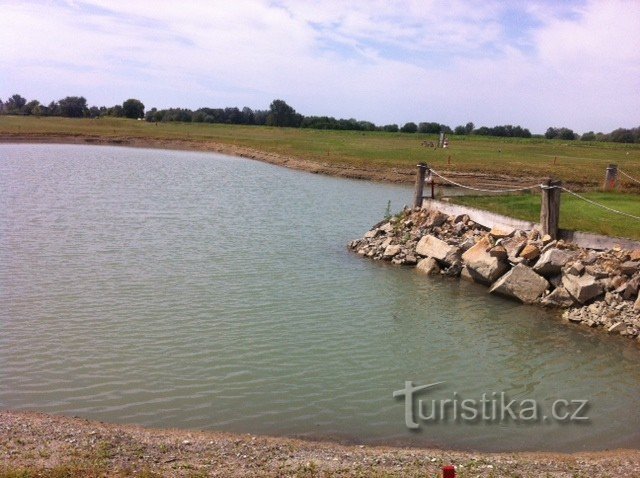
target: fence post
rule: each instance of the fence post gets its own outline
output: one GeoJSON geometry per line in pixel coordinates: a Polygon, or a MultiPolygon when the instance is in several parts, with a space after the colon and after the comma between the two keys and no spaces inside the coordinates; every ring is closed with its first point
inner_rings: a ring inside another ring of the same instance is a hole
{"type": "Polygon", "coordinates": [[[416,177],[415,189],[414,198],[414,207],[422,207],[423,197],[423,191],[425,178],[427,169],[427,164],[421,163],[417,165],[418,169],[416,177]]]}
{"type": "Polygon", "coordinates": [[[617,164],[610,164],[606,169],[606,173],[604,187],[604,191],[612,190],[617,188],[618,174],[617,164]]]}
{"type": "Polygon", "coordinates": [[[542,192],[541,205],[540,222],[543,235],[547,234],[553,239],[557,239],[559,227],[561,188],[562,182],[549,178],[543,181],[541,188],[542,192]]]}

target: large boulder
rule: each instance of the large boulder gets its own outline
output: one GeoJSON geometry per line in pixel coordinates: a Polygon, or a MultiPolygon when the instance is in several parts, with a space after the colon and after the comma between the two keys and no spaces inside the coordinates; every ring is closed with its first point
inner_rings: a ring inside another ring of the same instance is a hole
{"type": "Polygon", "coordinates": [[[587,274],[580,276],[569,274],[563,275],[563,285],[571,295],[573,297],[582,304],[602,294],[604,291],[602,284],[593,277],[587,274]]]}
{"type": "Polygon", "coordinates": [[[493,283],[509,269],[509,265],[504,259],[497,257],[493,257],[488,251],[492,246],[490,240],[485,236],[463,254],[462,258],[467,267],[469,274],[473,277],[474,281],[487,284],[493,283]]]}
{"type": "Polygon", "coordinates": [[[571,254],[564,250],[552,248],[543,253],[534,267],[534,271],[542,276],[549,277],[559,274],[563,268],[571,258],[571,254]]]}
{"type": "Polygon", "coordinates": [[[549,286],[548,281],[536,273],[531,268],[521,264],[516,265],[516,266],[494,283],[490,290],[491,293],[495,293],[517,299],[524,303],[532,303],[541,296],[549,286]]]}
{"type": "Polygon", "coordinates": [[[448,244],[432,235],[425,235],[420,240],[416,246],[416,253],[426,257],[431,257],[446,263],[449,264],[453,263],[458,257],[459,251],[457,247],[448,244]]]}
{"type": "Polygon", "coordinates": [[[440,273],[440,268],[436,260],[430,257],[428,257],[419,261],[416,267],[417,270],[428,275],[434,275],[440,273]]]}

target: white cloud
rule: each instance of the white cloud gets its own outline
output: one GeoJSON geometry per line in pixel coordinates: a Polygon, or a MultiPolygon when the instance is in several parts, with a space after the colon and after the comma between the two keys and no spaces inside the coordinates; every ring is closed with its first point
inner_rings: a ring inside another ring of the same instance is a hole
{"type": "Polygon", "coordinates": [[[438,1],[372,2],[238,0],[231,2],[89,0],[63,3],[0,2],[4,20],[0,35],[0,66],[6,73],[0,77],[0,94],[6,96],[15,92],[45,101],[72,94],[84,94],[92,104],[115,104],[133,95],[149,106],[248,106],[265,109],[273,98],[282,97],[303,113],[353,117],[382,123],[430,120],[454,125],[470,121],[486,125],[514,123],[542,132],[549,125],[565,125],[580,130],[610,130],[618,126],[636,126],[640,109],[640,6],[633,2],[595,2],[558,8],[544,3],[527,4],[518,14],[531,20],[528,30],[518,31],[519,39],[513,36],[519,25],[507,24],[513,4],[494,1],[438,1]]]}

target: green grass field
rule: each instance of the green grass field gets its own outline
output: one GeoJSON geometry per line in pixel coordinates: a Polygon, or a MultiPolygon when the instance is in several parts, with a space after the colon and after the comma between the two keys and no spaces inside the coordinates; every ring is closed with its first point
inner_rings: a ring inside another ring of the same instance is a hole
{"type": "MultiPolygon", "coordinates": [[[[640,240],[640,221],[610,212],[585,202],[580,199],[563,192],[561,197],[560,218],[560,227],[566,229],[597,233],[606,235],[640,240]]],[[[464,196],[451,198],[452,202],[482,209],[517,218],[534,222],[539,222],[540,216],[540,193],[530,194],[502,196],[464,196]]],[[[633,215],[640,216],[640,196],[631,194],[594,192],[581,194],[595,202],[633,215]]]]}
{"type": "MultiPolygon", "coordinates": [[[[127,139],[180,140],[194,142],[212,142],[252,148],[318,162],[376,168],[414,168],[418,162],[425,162],[439,170],[541,178],[551,176],[561,179],[566,183],[577,184],[596,190],[603,183],[606,165],[615,163],[633,177],[640,178],[640,144],[627,144],[535,139],[512,139],[476,136],[450,136],[450,149],[435,149],[422,146],[421,142],[437,140],[434,135],[376,132],[330,131],[302,129],[191,123],[152,123],[118,118],[82,119],[0,116],[0,135],[32,136],[40,139],[49,136],[87,137],[107,139],[127,139]]],[[[608,213],[563,193],[560,227],[610,235],[640,239],[640,225],[637,221],[608,213]]],[[[462,203],[512,216],[535,221],[539,219],[539,193],[531,196],[468,197],[455,199],[462,203]]],[[[616,209],[640,216],[640,195],[590,193],[589,197],[616,209]]],[[[625,178],[622,183],[623,189],[634,184],[625,178]]]]}
{"type": "MultiPolygon", "coordinates": [[[[196,142],[211,141],[230,145],[243,146],[320,162],[380,168],[414,168],[418,162],[425,162],[440,170],[504,174],[517,177],[544,177],[551,176],[573,183],[596,187],[602,183],[606,166],[610,163],[616,163],[632,176],[640,178],[640,144],[605,143],[535,139],[513,139],[476,136],[450,136],[450,147],[446,149],[434,149],[421,146],[421,142],[436,140],[435,135],[376,132],[327,131],[302,129],[191,123],[152,123],[118,118],[82,119],[0,116],[0,135],[12,134],[41,136],[90,136],[111,139],[119,138],[184,140],[196,142]]],[[[624,184],[633,184],[625,180],[624,184]]]]}

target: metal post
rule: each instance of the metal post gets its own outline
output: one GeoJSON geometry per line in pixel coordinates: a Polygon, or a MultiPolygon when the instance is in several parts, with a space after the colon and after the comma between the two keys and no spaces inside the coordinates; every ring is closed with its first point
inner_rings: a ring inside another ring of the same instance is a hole
{"type": "Polygon", "coordinates": [[[543,236],[547,234],[553,239],[557,239],[559,227],[561,188],[562,182],[549,178],[542,182],[542,192],[541,205],[540,222],[543,236]]]}
{"type": "Polygon", "coordinates": [[[617,188],[618,176],[618,169],[616,164],[610,164],[606,169],[606,173],[604,185],[604,191],[613,190],[617,188]]]}
{"type": "Polygon", "coordinates": [[[417,165],[418,169],[416,177],[415,189],[414,198],[414,207],[422,207],[423,197],[423,190],[426,173],[428,168],[426,164],[422,163],[417,165]]]}

